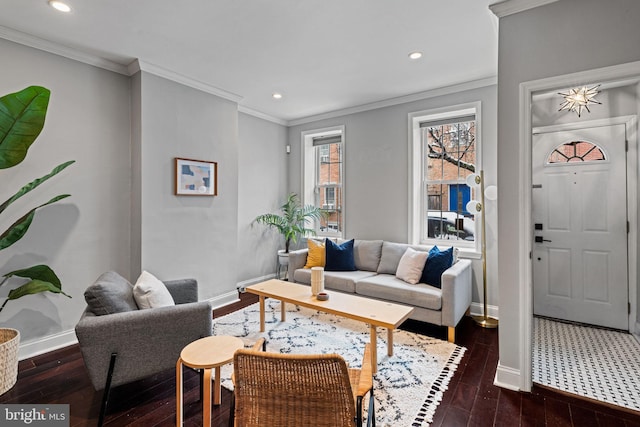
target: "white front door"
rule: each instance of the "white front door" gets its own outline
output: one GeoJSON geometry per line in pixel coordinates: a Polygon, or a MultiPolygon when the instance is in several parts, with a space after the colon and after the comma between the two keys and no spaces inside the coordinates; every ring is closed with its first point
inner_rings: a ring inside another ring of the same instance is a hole
{"type": "Polygon", "coordinates": [[[568,131],[552,132],[533,135],[533,165],[532,216],[534,224],[534,239],[532,255],[534,292],[534,314],[624,330],[628,330],[627,207],[625,126],[621,124],[568,131]]]}

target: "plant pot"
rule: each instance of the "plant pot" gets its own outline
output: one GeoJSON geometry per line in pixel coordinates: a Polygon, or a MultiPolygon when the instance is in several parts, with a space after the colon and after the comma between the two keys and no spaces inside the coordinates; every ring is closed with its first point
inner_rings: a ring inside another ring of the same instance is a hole
{"type": "Polygon", "coordinates": [[[0,328],[0,396],[13,387],[17,380],[18,368],[18,353],[20,337],[20,334],[18,330],[9,328],[0,328]]]}
{"type": "Polygon", "coordinates": [[[279,265],[283,266],[287,266],[289,262],[289,253],[284,251],[285,250],[278,250],[278,257],[279,265]]]}

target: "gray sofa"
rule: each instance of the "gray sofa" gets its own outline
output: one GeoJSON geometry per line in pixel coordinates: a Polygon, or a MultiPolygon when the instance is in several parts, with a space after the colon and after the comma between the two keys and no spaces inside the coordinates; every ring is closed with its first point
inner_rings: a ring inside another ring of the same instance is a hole
{"type": "MultiPolygon", "coordinates": [[[[399,279],[395,275],[400,259],[408,247],[418,250],[430,251],[431,247],[376,240],[356,240],[354,242],[354,258],[356,271],[325,271],[325,289],[355,294],[380,300],[413,306],[414,310],[410,318],[434,324],[448,326],[448,340],[452,343],[455,339],[455,327],[468,309],[471,303],[472,293],[472,274],[471,261],[467,259],[459,259],[442,274],[442,284],[441,288],[422,283],[410,284],[399,279]]],[[[297,283],[310,285],[311,280],[311,269],[305,269],[308,248],[289,252],[288,279],[297,283]]]]}

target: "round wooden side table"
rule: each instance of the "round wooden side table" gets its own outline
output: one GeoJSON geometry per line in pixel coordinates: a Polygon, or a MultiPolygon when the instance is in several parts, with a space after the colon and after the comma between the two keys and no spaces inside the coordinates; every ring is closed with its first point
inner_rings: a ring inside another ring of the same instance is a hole
{"type": "Polygon", "coordinates": [[[183,365],[195,369],[202,369],[204,377],[203,382],[203,426],[211,426],[211,408],[212,404],[211,397],[211,370],[215,369],[215,377],[213,387],[213,403],[219,406],[221,397],[220,367],[233,361],[235,351],[244,347],[243,341],[237,337],[227,336],[210,336],[195,341],[187,345],[182,351],[176,365],[176,416],[177,426],[181,427],[183,422],[183,365]]]}

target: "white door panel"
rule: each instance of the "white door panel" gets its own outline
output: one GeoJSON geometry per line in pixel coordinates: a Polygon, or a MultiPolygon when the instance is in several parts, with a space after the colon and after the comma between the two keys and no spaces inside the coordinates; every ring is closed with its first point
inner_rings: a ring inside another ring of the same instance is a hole
{"type": "Polygon", "coordinates": [[[534,314],[620,329],[628,329],[627,307],[628,303],[626,185],[626,161],[624,124],[573,131],[546,133],[534,136],[532,213],[535,224],[541,224],[542,229],[534,230],[534,236],[544,240],[533,244],[534,314]],[[584,161],[575,158],[568,162],[548,163],[547,159],[554,148],[575,141],[587,141],[601,147],[606,160],[584,161]]]}

